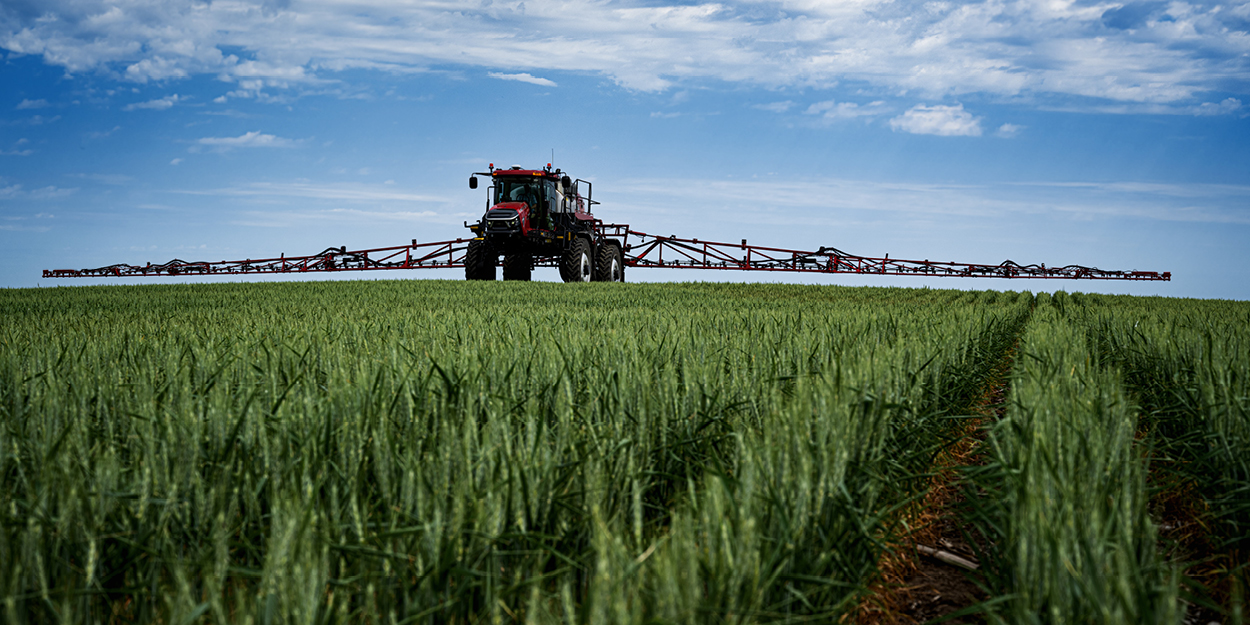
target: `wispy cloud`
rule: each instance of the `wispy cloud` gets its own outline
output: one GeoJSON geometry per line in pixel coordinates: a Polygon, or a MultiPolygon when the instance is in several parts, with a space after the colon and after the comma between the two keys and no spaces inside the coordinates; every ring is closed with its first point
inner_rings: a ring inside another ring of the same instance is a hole
{"type": "Polygon", "coordinates": [[[298,141],[256,131],[251,131],[237,137],[207,137],[201,138],[196,142],[200,146],[207,146],[219,150],[227,150],[237,148],[286,148],[298,145],[298,141]]]}
{"type": "Polygon", "coordinates": [[[30,149],[21,147],[29,143],[28,139],[22,138],[15,141],[11,150],[0,150],[0,155],[28,156],[34,152],[30,149]]]}
{"type": "Polygon", "coordinates": [[[1008,123],[1003,124],[996,130],[995,135],[1001,138],[1012,138],[1018,136],[1025,127],[1024,126],[1008,123]]]}
{"type": "Polygon", "coordinates": [[[881,214],[981,218],[1031,214],[1076,219],[1105,218],[1158,221],[1250,225],[1250,186],[1207,184],[1044,182],[977,184],[933,184],[881,182],[825,178],[798,180],[693,180],[643,179],[617,181],[612,192],[620,198],[605,200],[625,212],[669,212],[667,207],[677,203],[691,208],[691,214],[702,214],[699,207],[725,214],[742,214],[744,219],[793,223],[798,214],[808,225],[837,227],[847,211],[881,214]],[[664,197],[663,203],[652,205],[634,198],[664,197]],[[736,207],[750,207],[750,211],[735,212],[736,207]]]}
{"type": "Polygon", "coordinates": [[[534,76],[528,73],[516,73],[510,74],[506,73],[490,72],[488,75],[493,78],[505,80],[524,82],[537,85],[551,87],[557,87],[556,83],[548,79],[534,76]]]}
{"type": "Polygon", "coordinates": [[[1200,116],[1230,115],[1247,116],[1247,111],[1240,99],[1230,97],[1217,102],[1203,102],[1196,104],[1124,102],[1103,104],[1091,106],[1051,106],[1043,107],[1049,110],[1068,112],[1094,112],[1115,114],[1200,116]]]}
{"type": "Polygon", "coordinates": [[[84,136],[88,139],[95,140],[107,138],[117,131],[121,129],[120,124],[106,131],[95,131],[89,132],[84,136]]]}
{"type": "Polygon", "coordinates": [[[1243,105],[1241,101],[1235,98],[1230,97],[1225,99],[1218,103],[1206,102],[1201,104],[1194,108],[1193,113],[1197,115],[1220,115],[1238,113],[1243,109],[1243,105]]]}
{"type": "Polygon", "coordinates": [[[33,115],[32,117],[13,120],[5,122],[0,120],[0,124],[16,126],[39,126],[54,123],[60,120],[62,116],[58,115],[50,117],[45,117],[41,115],[33,115]]]}
{"type": "Polygon", "coordinates": [[[31,232],[46,232],[50,230],[50,227],[40,224],[55,217],[54,215],[45,213],[40,213],[33,216],[7,216],[3,218],[4,222],[0,224],[0,231],[5,231],[18,232],[22,231],[31,232]]]}
{"type": "Polygon", "coordinates": [[[925,134],[943,136],[981,136],[982,132],[979,118],[964,110],[962,104],[953,106],[939,105],[928,106],[917,105],[897,117],[891,119],[889,123],[892,129],[915,134],[925,134]]]}
{"type": "Polygon", "coordinates": [[[813,103],[804,112],[809,115],[818,115],[827,120],[854,119],[854,118],[879,115],[885,112],[885,101],[875,101],[865,105],[852,102],[837,102],[832,100],[813,103]]]}
{"type": "Polygon", "coordinates": [[[48,106],[48,101],[44,99],[31,100],[29,99],[23,99],[15,108],[18,110],[39,109],[48,106]]]}
{"type": "Polygon", "coordinates": [[[754,105],[753,108],[776,113],[783,113],[787,111],[795,105],[795,103],[791,101],[787,100],[785,101],[781,101],[754,105]]]}
{"type": "Polygon", "coordinates": [[[264,182],[240,186],[222,188],[209,191],[183,191],[189,194],[209,194],[248,197],[277,197],[370,202],[382,201],[417,202],[436,203],[443,204],[451,202],[451,198],[397,189],[392,185],[370,185],[353,183],[335,184],[320,184],[309,182],[299,182],[277,183],[264,182]]]}
{"type": "Polygon", "coordinates": [[[135,180],[132,176],[121,174],[83,173],[78,173],[74,174],[67,174],[67,176],[81,179],[108,185],[114,185],[114,186],[127,184],[135,180]]]}
{"type": "Polygon", "coordinates": [[[67,188],[54,186],[50,186],[29,190],[25,190],[21,184],[12,185],[0,187],[0,199],[21,199],[48,200],[64,198],[77,192],[79,188],[67,188]]]}
{"type": "Polygon", "coordinates": [[[164,110],[172,107],[181,100],[185,100],[185,97],[180,97],[177,93],[161,98],[138,103],[129,104],[123,107],[123,111],[131,111],[143,109],[156,110],[164,110]]]}

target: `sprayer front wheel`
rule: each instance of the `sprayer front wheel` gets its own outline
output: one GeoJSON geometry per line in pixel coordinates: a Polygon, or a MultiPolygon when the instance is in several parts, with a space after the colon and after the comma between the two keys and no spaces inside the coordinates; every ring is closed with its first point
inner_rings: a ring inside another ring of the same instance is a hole
{"type": "Polygon", "coordinates": [[[483,240],[474,240],[469,242],[464,259],[466,280],[496,280],[496,256],[488,244],[483,240]]]}
{"type": "Polygon", "coordinates": [[[590,282],[594,272],[594,264],[591,258],[590,243],[584,239],[576,238],[565,251],[560,263],[560,271],[562,279],[566,282],[590,282]]]}

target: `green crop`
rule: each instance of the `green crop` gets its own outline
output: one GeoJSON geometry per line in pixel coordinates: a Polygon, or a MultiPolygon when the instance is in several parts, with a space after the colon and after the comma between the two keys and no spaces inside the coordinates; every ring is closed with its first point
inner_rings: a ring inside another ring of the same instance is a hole
{"type": "Polygon", "coordinates": [[[1224,607],[1234,622],[1244,622],[1244,603],[1250,565],[1250,309],[1240,302],[1149,299],[1097,296],[1075,297],[1068,315],[1086,325],[1090,341],[1106,366],[1122,370],[1128,388],[1132,390],[1144,410],[1159,466],[1189,484],[1208,512],[1200,521],[1210,532],[1217,566],[1222,569],[1229,584],[1224,607]]]}
{"type": "Polygon", "coordinates": [[[1177,475],[1201,500],[1201,524],[1230,583],[1220,606],[1234,623],[1244,619],[1250,508],[1250,309],[1241,303],[1099,296],[762,285],[557,284],[396,281],[286,284],[205,284],[0,291],[0,606],[7,622],[318,623],[703,623],[828,622],[853,618],[880,577],[879,562],[901,545],[945,449],[967,433],[964,419],[975,410],[986,423],[980,454],[962,473],[986,602],[972,608],[996,623],[1178,623],[1188,600],[1217,602],[1182,576],[1151,508],[1159,473],[1177,475]],[[984,418],[991,384],[1012,359],[1006,410],[984,418]]]}
{"type": "Polygon", "coordinates": [[[899,510],[922,495],[934,461],[1026,320],[1033,296],[896,289],[737,285],[579,285],[397,282],[105,287],[0,292],[0,595],[8,622],[396,622],[746,622],[840,619],[860,601],[899,525],[899,510]]]}

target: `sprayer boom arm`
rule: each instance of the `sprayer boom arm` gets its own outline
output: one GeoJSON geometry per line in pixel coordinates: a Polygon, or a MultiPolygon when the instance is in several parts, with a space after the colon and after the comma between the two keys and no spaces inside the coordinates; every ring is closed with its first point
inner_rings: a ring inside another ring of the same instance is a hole
{"type": "Polygon", "coordinates": [[[1074,265],[1051,267],[1041,264],[1021,265],[1009,260],[996,265],[893,259],[856,256],[831,247],[822,247],[815,251],[805,251],[750,245],[744,239],[738,244],[714,242],[659,236],[628,230],[628,234],[639,238],[642,242],[632,245],[625,264],[631,267],[657,267],[760,271],[961,277],[1170,281],[1171,272],[1101,270],[1097,268],[1074,265]]]}
{"type": "MultiPolygon", "coordinates": [[[[670,268],[843,274],[897,275],[902,276],[1171,281],[1171,272],[1135,271],[1113,271],[1075,265],[1048,267],[1044,265],[1020,265],[1010,260],[994,265],[862,257],[824,246],[812,252],[746,244],[746,239],[737,244],[658,236],[632,230],[626,224],[595,224],[603,238],[617,239],[624,253],[624,265],[631,268],[670,268]]],[[[92,269],[59,269],[42,271],[44,278],[235,275],[439,268],[462,268],[469,239],[458,239],[420,244],[415,239],[409,245],[349,251],[345,247],[329,248],[316,255],[215,262],[172,260],[165,263],[140,265],[118,264],[92,269]]],[[[534,266],[559,266],[559,257],[535,257],[534,266]]]]}

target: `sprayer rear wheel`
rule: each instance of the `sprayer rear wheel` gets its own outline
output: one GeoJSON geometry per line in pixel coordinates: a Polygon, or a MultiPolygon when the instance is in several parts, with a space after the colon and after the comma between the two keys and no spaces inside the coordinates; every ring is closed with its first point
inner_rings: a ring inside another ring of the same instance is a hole
{"type": "Polygon", "coordinates": [[[503,279],[507,281],[530,281],[532,272],[532,263],[530,254],[513,254],[505,255],[503,262],[503,279]]]}
{"type": "Polygon", "coordinates": [[[624,269],[619,246],[609,243],[605,243],[600,245],[596,258],[595,281],[624,282],[624,269]]]}

